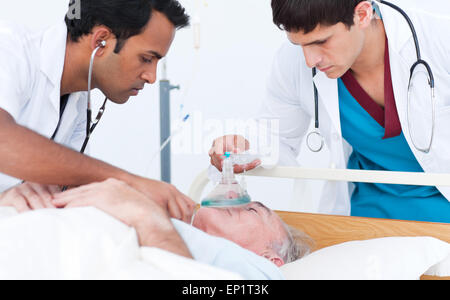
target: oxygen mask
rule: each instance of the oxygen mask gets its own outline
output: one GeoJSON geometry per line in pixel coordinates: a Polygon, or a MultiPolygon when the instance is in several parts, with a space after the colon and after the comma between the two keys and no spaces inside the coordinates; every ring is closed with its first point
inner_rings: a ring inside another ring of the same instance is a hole
{"type": "Polygon", "coordinates": [[[251,202],[251,199],[247,192],[246,188],[245,177],[243,177],[241,183],[238,182],[234,173],[234,164],[242,164],[242,161],[249,159],[241,154],[233,154],[225,152],[222,168],[222,177],[220,182],[215,187],[201,202],[201,206],[206,207],[219,207],[238,206],[247,204],[251,202]]]}

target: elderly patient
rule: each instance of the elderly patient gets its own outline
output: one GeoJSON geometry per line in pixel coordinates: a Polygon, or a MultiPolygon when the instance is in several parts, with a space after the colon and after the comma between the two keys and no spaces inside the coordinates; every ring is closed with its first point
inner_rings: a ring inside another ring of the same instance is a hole
{"type": "MultiPolygon", "coordinates": [[[[185,243],[175,229],[166,209],[161,207],[141,193],[124,183],[115,179],[111,179],[101,183],[96,183],[80,187],[61,193],[56,188],[45,191],[34,191],[35,186],[30,183],[19,186],[0,195],[0,206],[13,206],[19,211],[42,208],[69,208],[89,206],[93,206],[118,219],[127,225],[135,228],[141,246],[156,247],[187,257],[192,257],[185,243]]],[[[308,236],[284,223],[274,212],[259,202],[253,202],[245,206],[225,208],[200,208],[194,219],[193,226],[211,235],[227,239],[257,254],[266,258],[278,266],[295,260],[310,252],[311,241],[308,236]]]]}
{"type": "Polygon", "coordinates": [[[303,233],[289,226],[282,221],[278,215],[261,203],[257,202],[253,202],[244,206],[224,208],[201,208],[195,216],[193,226],[211,235],[225,238],[255,253],[268,259],[280,267],[285,263],[291,262],[309,253],[312,240],[303,233]]]}

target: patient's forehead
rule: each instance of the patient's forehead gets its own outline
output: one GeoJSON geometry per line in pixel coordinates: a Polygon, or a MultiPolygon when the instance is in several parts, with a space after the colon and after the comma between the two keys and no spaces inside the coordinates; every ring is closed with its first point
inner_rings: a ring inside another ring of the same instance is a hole
{"type": "Polygon", "coordinates": [[[259,209],[264,213],[259,216],[263,219],[265,219],[265,221],[270,228],[278,233],[281,233],[282,235],[287,234],[286,230],[283,224],[285,224],[284,223],[277,213],[276,213],[262,203],[257,201],[253,202],[252,202],[247,206],[252,206],[261,208],[259,209]]]}
{"type": "Polygon", "coordinates": [[[252,251],[259,253],[274,243],[283,242],[288,234],[284,226],[280,217],[273,211],[261,203],[257,202],[252,202],[250,204],[238,207],[210,208],[206,207],[198,211],[198,217],[195,217],[194,226],[207,233],[228,239],[252,251]]]}
{"type": "MultiPolygon", "coordinates": [[[[285,232],[285,230],[280,217],[272,210],[259,201],[254,201],[246,205],[231,207],[223,207],[219,208],[205,207],[200,210],[196,218],[196,221],[201,221],[202,225],[209,226],[214,223],[217,227],[221,227],[226,230],[236,226],[249,226],[253,227],[253,230],[272,232],[278,235],[279,234],[285,232]],[[232,220],[234,222],[224,221],[228,219],[232,220]]],[[[202,226],[198,222],[194,222],[194,226],[198,225],[202,226]]]]}
{"type": "Polygon", "coordinates": [[[272,215],[274,212],[266,206],[260,202],[256,201],[254,201],[247,205],[252,206],[254,206],[252,205],[259,207],[260,207],[266,211],[269,215],[272,215]]]}

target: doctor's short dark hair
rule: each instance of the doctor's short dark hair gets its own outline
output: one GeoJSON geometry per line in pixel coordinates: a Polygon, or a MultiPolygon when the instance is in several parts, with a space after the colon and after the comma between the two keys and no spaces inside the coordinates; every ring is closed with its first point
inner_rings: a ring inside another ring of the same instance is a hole
{"type": "Polygon", "coordinates": [[[114,53],[119,53],[127,39],[141,33],[150,19],[155,10],[165,15],[172,24],[178,29],[185,27],[189,25],[189,17],[186,13],[185,10],[177,0],[70,0],[69,6],[69,10],[65,17],[69,37],[71,41],[76,42],[84,35],[90,34],[95,26],[102,25],[109,27],[118,40],[114,53]]]}
{"type": "Polygon", "coordinates": [[[306,34],[314,30],[319,25],[333,26],[339,23],[343,23],[349,28],[354,25],[354,11],[357,5],[366,0],[272,0],[273,20],[275,24],[282,30],[289,32],[298,32],[302,31],[306,34]]]}

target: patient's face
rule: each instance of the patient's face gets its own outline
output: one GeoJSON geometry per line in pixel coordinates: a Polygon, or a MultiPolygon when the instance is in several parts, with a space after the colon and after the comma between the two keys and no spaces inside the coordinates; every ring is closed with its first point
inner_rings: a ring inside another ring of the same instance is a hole
{"type": "Polygon", "coordinates": [[[218,208],[212,208],[202,207],[198,212],[194,220],[194,226],[212,235],[222,237],[232,241],[241,246],[262,256],[263,252],[272,241],[282,240],[286,235],[284,228],[278,215],[259,202],[253,202],[247,205],[238,207],[218,208]]]}

